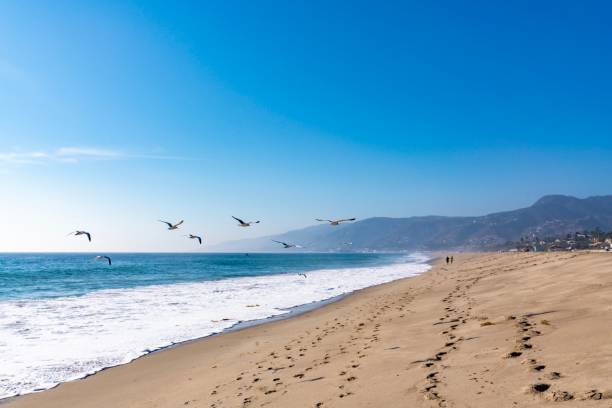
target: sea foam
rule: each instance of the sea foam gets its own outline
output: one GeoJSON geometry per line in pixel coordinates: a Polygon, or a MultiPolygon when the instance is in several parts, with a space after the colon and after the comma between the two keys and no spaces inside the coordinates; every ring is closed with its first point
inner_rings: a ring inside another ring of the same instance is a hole
{"type": "Polygon", "coordinates": [[[239,322],[259,319],[286,314],[291,307],[324,300],[370,286],[416,275],[429,269],[424,255],[410,255],[397,263],[384,266],[340,269],[325,269],[309,272],[306,278],[296,274],[287,274],[234,278],[222,280],[147,286],[125,289],[109,289],[92,292],[84,295],[54,298],[10,300],[0,302],[0,399],[46,389],[66,381],[78,379],[107,367],[123,364],[152,351],[180,342],[221,332],[239,322]]]}

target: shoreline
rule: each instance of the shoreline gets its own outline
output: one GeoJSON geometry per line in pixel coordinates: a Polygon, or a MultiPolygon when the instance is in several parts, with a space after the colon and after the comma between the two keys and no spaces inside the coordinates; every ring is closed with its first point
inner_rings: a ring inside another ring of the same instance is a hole
{"type": "Polygon", "coordinates": [[[362,289],[324,306],[290,317],[195,340],[140,357],[130,363],[110,368],[83,379],[64,383],[52,389],[6,400],[2,406],[13,408],[56,408],[74,406],[81,408],[122,407],[138,408],[187,406],[200,408],[257,407],[432,407],[436,406],[475,407],[506,406],[537,407],[546,402],[564,401],[564,406],[606,407],[604,400],[612,399],[612,348],[609,344],[609,333],[602,329],[612,318],[612,273],[612,257],[607,253],[484,253],[455,255],[455,264],[448,266],[438,259],[430,270],[422,274],[362,289]]]}
{"type": "MultiPolygon", "coordinates": [[[[423,272],[416,273],[412,276],[404,277],[387,282],[376,284],[347,292],[321,300],[297,305],[284,309],[279,309],[280,313],[257,319],[238,321],[230,326],[221,330],[221,331],[177,342],[153,349],[148,349],[145,353],[125,362],[105,367],[77,378],[71,379],[57,383],[51,387],[43,389],[35,390],[22,394],[0,398],[0,405],[4,405],[11,402],[32,394],[43,393],[57,388],[65,384],[81,381],[97,375],[102,372],[126,365],[129,365],[140,359],[159,353],[174,349],[196,342],[205,341],[210,338],[220,336],[229,333],[236,332],[258,326],[268,324],[279,321],[296,318],[302,315],[327,306],[365,290],[379,286],[393,283],[400,280],[409,279],[427,272],[431,269],[433,263],[437,258],[436,254],[426,253],[417,253],[428,258],[421,262],[414,262],[414,264],[429,265],[428,269],[423,272]]],[[[386,267],[403,264],[403,262],[380,265],[386,267]]],[[[409,255],[416,253],[406,254],[409,255]]]]}
{"type": "MultiPolygon", "coordinates": [[[[288,309],[286,313],[275,315],[260,319],[240,321],[225,329],[217,333],[213,333],[203,336],[175,343],[149,351],[127,362],[102,368],[92,373],[87,374],[82,377],[66,381],[61,382],[49,388],[34,391],[18,395],[0,398],[0,405],[5,404],[31,394],[42,393],[54,389],[63,385],[63,384],[81,381],[107,370],[122,366],[131,364],[135,361],[153,354],[165,352],[195,342],[205,341],[210,338],[220,336],[227,333],[236,332],[257,326],[288,319],[295,318],[301,315],[318,309],[334,303],[359,292],[366,289],[395,282],[393,281],[367,287],[319,301],[294,306],[288,309]]],[[[406,279],[410,279],[411,277],[397,279],[399,280],[406,279]]]]}
{"type": "MultiPolygon", "coordinates": [[[[241,330],[256,326],[298,317],[304,314],[327,306],[342,300],[348,297],[356,295],[365,290],[407,279],[411,279],[417,276],[425,274],[429,272],[435,263],[441,259],[438,255],[427,253],[422,254],[427,256],[431,255],[428,259],[419,263],[429,265],[429,268],[423,272],[416,273],[412,276],[405,277],[382,283],[369,286],[348,292],[322,300],[308,303],[296,305],[286,309],[287,313],[284,313],[263,318],[238,322],[219,333],[215,333],[175,344],[154,351],[152,352],[162,351],[167,348],[178,346],[185,343],[202,340],[212,336],[218,336],[227,333],[241,330]]],[[[394,265],[392,264],[386,266],[394,265]]]]}

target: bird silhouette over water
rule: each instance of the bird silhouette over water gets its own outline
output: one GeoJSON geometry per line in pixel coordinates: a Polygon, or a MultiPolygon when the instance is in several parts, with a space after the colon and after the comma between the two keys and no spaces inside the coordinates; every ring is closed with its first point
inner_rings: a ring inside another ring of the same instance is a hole
{"type": "Polygon", "coordinates": [[[272,241],[283,245],[285,249],[292,248],[302,248],[302,246],[295,244],[291,244],[280,241],[274,240],[272,240],[272,241]]]}
{"type": "Polygon", "coordinates": [[[239,222],[238,226],[243,227],[249,227],[253,224],[256,224],[261,222],[259,221],[254,221],[246,222],[234,216],[231,217],[234,219],[239,222]]]}
{"type": "Polygon", "coordinates": [[[199,236],[191,234],[187,235],[184,235],[187,237],[191,239],[196,239],[198,240],[200,245],[202,244],[202,238],[199,236]]]}
{"type": "Polygon", "coordinates": [[[90,233],[85,231],[78,230],[70,233],[67,235],[74,235],[76,236],[83,235],[87,236],[89,242],[91,242],[91,235],[90,233]]]}
{"type": "Polygon", "coordinates": [[[178,229],[181,224],[183,224],[184,220],[182,220],[179,222],[175,224],[172,224],[171,222],[160,220],[157,221],[164,223],[168,226],[168,230],[174,230],[178,229]]]}
{"type": "Polygon", "coordinates": [[[350,218],[348,219],[340,219],[336,220],[322,219],[316,219],[316,221],[323,222],[327,222],[332,226],[336,226],[344,222],[349,222],[354,221],[357,219],[355,218],[350,218]]]}
{"type": "Polygon", "coordinates": [[[96,260],[106,260],[108,263],[108,265],[112,265],[112,261],[110,257],[104,255],[100,255],[95,257],[96,260]]]}

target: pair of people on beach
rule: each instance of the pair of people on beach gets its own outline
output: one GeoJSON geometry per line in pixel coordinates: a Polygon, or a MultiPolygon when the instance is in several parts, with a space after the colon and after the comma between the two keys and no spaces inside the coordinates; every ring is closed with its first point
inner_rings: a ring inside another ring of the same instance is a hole
{"type": "Polygon", "coordinates": [[[452,264],[454,260],[453,256],[447,256],[446,259],[446,264],[448,265],[449,263],[452,264]]]}

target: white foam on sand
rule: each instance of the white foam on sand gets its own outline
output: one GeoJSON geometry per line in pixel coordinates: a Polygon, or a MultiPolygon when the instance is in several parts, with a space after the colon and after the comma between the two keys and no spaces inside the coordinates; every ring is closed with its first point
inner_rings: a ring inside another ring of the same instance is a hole
{"type": "Polygon", "coordinates": [[[180,342],[220,332],[241,321],[261,319],[286,313],[290,307],[324,300],[363,288],[419,274],[429,269],[424,255],[410,255],[398,263],[384,266],[340,269],[327,269],[309,272],[306,278],[297,274],[289,274],[236,278],[214,281],[149,286],[125,289],[100,290],[81,296],[34,300],[14,300],[0,302],[0,398],[8,397],[50,388],[62,382],[81,378],[107,367],[126,363],[151,351],[180,342]]]}

